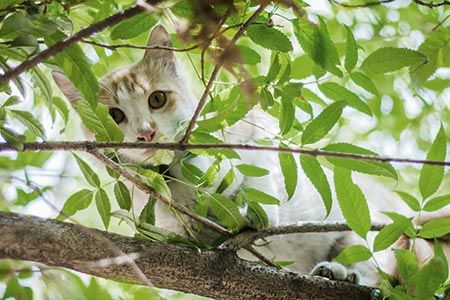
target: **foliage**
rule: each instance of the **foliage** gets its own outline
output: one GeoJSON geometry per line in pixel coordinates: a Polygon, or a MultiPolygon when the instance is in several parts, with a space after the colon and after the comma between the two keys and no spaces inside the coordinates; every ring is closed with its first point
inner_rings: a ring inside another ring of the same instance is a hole
{"type": "MultiPolygon", "coordinates": [[[[429,9],[409,1],[351,9],[334,4],[284,0],[272,2],[238,40],[214,86],[189,141],[194,144],[227,144],[218,134],[242,119],[251,108],[263,109],[279,123],[280,132],[274,132],[271,140],[257,140],[258,145],[321,150],[334,153],[373,156],[409,156],[436,161],[446,160],[450,114],[449,105],[450,32],[449,9],[442,7],[429,9]]],[[[77,115],[99,142],[124,141],[124,135],[109,114],[106,106],[98,102],[98,78],[116,68],[136,61],[142,54],[132,45],[145,45],[148,31],[160,20],[171,29],[182,20],[187,30],[172,35],[173,46],[180,49],[179,57],[194,80],[194,90],[200,89],[217,61],[220,51],[255,10],[260,1],[234,1],[228,16],[225,2],[203,1],[170,1],[170,5],[151,13],[143,12],[74,44],[0,87],[0,137],[13,148],[22,149],[24,142],[78,139],[81,134],[77,115]],[[77,114],[57,91],[51,79],[51,70],[62,69],[85,98],[75,104],[77,114]],[[226,16],[219,31],[213,28],[226,16]],[[206,46],[204,53],[195,45],[206,46]]],[[[278,158],[287,198],[293,202],[302,170],[323,202],[325,215],[330,213],[335,197],[349,226],[366,243],[345,248],[336,258],[339,263],[348,264],[374,259],[377,251],[393,251],[399,267],[400,282],[395,282],[384,273],[381,288],[384,296],[394,299],[429,299],[435,294],[448,294],[448,263],[439,243],[435,242],[435,256],[420,266],[410,250],[395,249],[398,237],[436,239],[450,232],[450,219],[432,219],[416,229],[410,217],[393,212],[385,213],[393,221],[379,232],[371,244],[368,239],[371,222],[371,213],[364,194],[353,176],[358,173],[375,176],[416,214],[434,212],[450,204],[449,178],[443,166],[393,164],[387,161],[357,160],[343,156],[314,157],[279,151],[278,158]]],[[[63,220],[75,218],[81,223],[148,239],[210,249],[224,241],[219,239],[210,244],[203,243],[194,232],[189,240],[155,226],[155,198],[151,197],[137,217],[133,206],[134,188],[130,190],[124,178],[111,169],[105,170],[87,160],[88,156],[76,154],[72,156],[54,152],[21,152],[0,155],[0,210],[31,212],[41,204],[50,209],[55,199],[67,199],[62,203],[57,202],[60,212],[39,210],[35,213],[63,220]]],[[[196,188],[194,212],[201,216],[207,216],[233,232],[238,232],[248,225],[258,229],[265,229],[270,222],[263,206],[280,204],[280,199],[257,189],[243,188],[234,196],[226,192],[242,176],[258,180],[274,171],[239,162],[240,156],[234,149],[211,149],[184,150],[180,163],[186,185],[196,188]],[[203,171],[193,163],[197,157],[211,156],[215,162],[203,171]],[[232,167],[223,177],[218,176],[222,161],[231,161],[232,167]],[[240,214],[244,209],[247,213],[246,219],[240,214]],[[214,186],[214,193],[206,192],[214,186]]],[[[134,0],[68,0],[46,1],[3,0],[0,4],[0,67],[4,73],[83,28],[134,5],[134,0]]],[[[0,261],[0,292],[3,298],[36,299],[43,295],[55,299],[64,299],[70,291],[85,299],[102,294],[103,299],[158,299],[157,291],[96,280],[82,281],[78,275],[64,270],[46,270],[34,265],[20,262],[0,261]],[[60,282],[62,277],[70,283],[69,288],[60,282]],[[34,279],[35,290],[25,281],[34,279]]],[[[168,199],[172,196],[167,181],[173,180],[157,166],[146,168],[121,161],[114,151],[110,156],[157,193],[168,199]]],[[[162,292],[166,298],[191,297],[162,292]]],[[[370,2],[350,0],[350,4],[370,2]]]]}

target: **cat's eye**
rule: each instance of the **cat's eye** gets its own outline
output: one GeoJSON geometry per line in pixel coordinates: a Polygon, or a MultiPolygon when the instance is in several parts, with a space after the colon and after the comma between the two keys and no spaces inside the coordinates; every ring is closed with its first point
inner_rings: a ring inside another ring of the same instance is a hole
{"type": "Polygon", "coordinates": [[[112,117],[114,121],[118,124],[124,121],[126,117],[125,116],[124,112],[121,109],[117,108],[110,108],[109,111],[110,116],[112,117]]]}
{"type": "Polygon", "coordinates": [[[148,101],[149,106],[153,109],[157,109],[162,107],[166,104],[167,98],[166,93],[162,91],[155,91],[149,96],[148,101]]]}

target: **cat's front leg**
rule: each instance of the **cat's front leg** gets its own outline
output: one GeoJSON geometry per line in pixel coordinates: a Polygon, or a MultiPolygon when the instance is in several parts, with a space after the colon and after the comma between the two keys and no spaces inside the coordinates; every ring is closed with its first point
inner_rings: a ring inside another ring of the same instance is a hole
{"type": "Polygon", "coordinates": [[[361,274],[357,271],[346,267],[339,263],[335,262],[324,261],[317,264],[310,273],[310,275],[319,276],[327,278],[331,280],[336,280],[345,281],[357,284],[361,283],[361,274]]]}

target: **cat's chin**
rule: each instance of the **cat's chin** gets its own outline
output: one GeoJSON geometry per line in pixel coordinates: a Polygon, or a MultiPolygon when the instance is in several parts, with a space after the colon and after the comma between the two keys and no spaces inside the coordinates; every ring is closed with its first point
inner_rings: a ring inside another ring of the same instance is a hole
{"type": "Polygon", "coordinates": [[[174,151],[168,150],[143,149],[129,149],[127,150],[123,150],[119,152],[120,157],[126,162],[140,165],[149,166],[167,165],[171,163],[174,157],[174,151]]]}

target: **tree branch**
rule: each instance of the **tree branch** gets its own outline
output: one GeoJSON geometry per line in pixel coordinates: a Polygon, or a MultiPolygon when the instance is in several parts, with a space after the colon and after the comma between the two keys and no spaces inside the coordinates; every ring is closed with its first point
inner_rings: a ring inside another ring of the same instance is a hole
{"type": "Polygon", "coordinates": [[[330,2],[337,5],[348,8],[358,8],[374,6],[392,2],[396,0],[383,0],[370,2],[357,4],[350,4],[342,3],[338,1],[334,0],[329,0],[329,2],[330,2]]]}
{"type": "MultiPolygon", "coordinates": [[[[198,250],[171,244],[162,244],[95,230],[99,234],[115,243],[124,253],[138,255],[136,263],[144,273],[156,286],[221,299],[370,299],[371,288],[338,281],[332,281],[317,277],[305,276],[283,270],[262,266],[256,263],[243,260],[237,257],[235,252],[222,250],[198,252],[198,250]]],[[[25,260],[38,262],[51,266],[63,267],[117,281],[142,284],[140,280],[126,264],[99,264],[95,262],[107,260],[111,262],[117,261],[113,252],[107,248],[87,230],[83,226],[12,213],[0,212],[0,258],[25,260]]]]}
{"type": "Polygon", "coordinates": [[[68,151],[89,151],[93,149],[154,149],[177,150],[202,149],[231,149],[251,151],[263,151],[280,152],[300,154],[316,157],[333,157],[357,160],[385,162],[406,163],[445,166],[450,166],[450,161],[444,161],[428,160],[404,158],[354,154],[349,153],[326,151],[316,149],[288,148],[282,148],[270,146],[261,146],[246,144],[191,144],[169,143],[124,142],[102,142],[80,141],[75,142],[67,141],[24,143],[22,149],[17,149],[5,143],[0,143],[0,152],[9,151],[53,151],[57,150],[68,151]]]}
{"type": "MultiPolygon", "coordinates": [[[[10,80],[27,71],[43,61],[59,53],[74,43],[78,42],[87,37],[108,27],[116,24],[124,20],[132,17],[144,11],[142,7],[138,6],[134,6],[124,11],[117,13],[97,23],[93,24],[86,28],[81,30],[68,38],[51,46],[30,59],[23,62],[16,67],[7,71],[2,75],[0,77],[0,86],[6,83],[10,80]]],[[[147,0],[153,4],[161,3],[161,0],[147,0]]]]}

